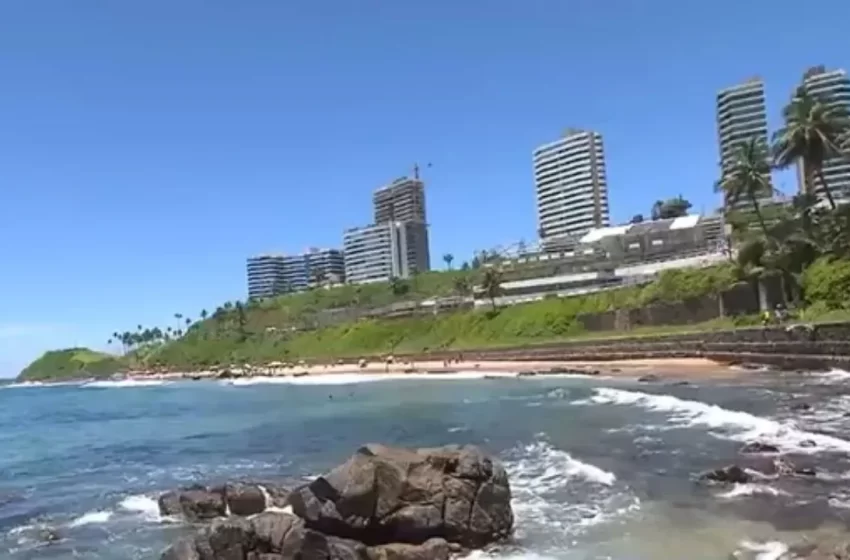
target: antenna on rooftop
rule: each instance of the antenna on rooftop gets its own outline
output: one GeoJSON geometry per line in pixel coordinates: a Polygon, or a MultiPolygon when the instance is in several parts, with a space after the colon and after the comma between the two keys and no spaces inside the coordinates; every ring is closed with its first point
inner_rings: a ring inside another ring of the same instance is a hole
{"type": "MultiPolygon", "coordinates": [[[[418,163],[415,163],[413,169],[413,173],[415,181],[420,179],[420,167],[418,163]]],[[[431,163],[427,163],[425,167],[427,168],[431,168],[432,164],[431,163]]]]}

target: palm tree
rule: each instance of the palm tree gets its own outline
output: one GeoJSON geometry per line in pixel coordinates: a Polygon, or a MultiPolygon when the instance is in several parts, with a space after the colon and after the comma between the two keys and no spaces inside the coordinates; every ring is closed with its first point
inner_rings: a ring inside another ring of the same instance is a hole
{"type": "Polygon", "coordinates": [[[501,286],[501,280],[502,276],[500,270],[494,267],[488,267],[484,272],[481,285],[484,295],[490,299],[493,311],[496,311],[496,297],[500,296],[502,291],[501,286]]]}
{"type": "Polygon", "coordinates": [[[183,319],[183,315],[180,313],[176,313],[173,315],[177,322],[177,325],[178,329],[180,328],[181,324],[181,320],[183,319]]]}
{"type": "Polygon", "coordinates": [[[202,320],[206,320],[207,316],[208,318],[208,313],[206,309],[204,309],[200,312],[200,316],[202,320]]]}
{"type": "Polygon", "coordinates": [[[451,270],[452,268],[452,263],[454,259],[454,257],[451,253],[447,253],[443,255],[443,259],[446,264],[448,269],[451,270]]]}
{"type": "Polygon", "coordinates": [[[850,114],[843,105],[811,94],[803,84],[797,88],[791,101],[783,110],[784,126],[773,135],[773,153],[775,165],[782,170],[793,165],[802,165],[806,191],[815,194],[815,178],[818,181],[833,210],[837,207],[823,174],[823,165],[827,160],[841,155],[840,144],[850,128],[850,114]]]}
{"type": "Polygon", "coordinates": [[[723,193],[725,205],[727,209],[733,206],[741,200],[749,199],[763,232],[767,236],[768,232],[761,209],[759,199],[773,193],[770,178],[770,169],[768,149],[765,142],[756,136],[737,145],[733,154],[730,167],[725,171],[722,179],[716,184],[715,189],[723,193]]]}

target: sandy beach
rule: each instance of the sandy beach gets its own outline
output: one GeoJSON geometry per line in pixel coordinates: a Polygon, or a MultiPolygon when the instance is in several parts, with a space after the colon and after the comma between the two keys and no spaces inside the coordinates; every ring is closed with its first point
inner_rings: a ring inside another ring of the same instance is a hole
{"type": "Polygon", "coordinates": [[[265,366],[243,366],[204,371],[156,374],[136,372],[130,373],[127,377],[140,378],[189,378],[198,379],[220,377],[266,376],[282,377],[293,376],[345,374],[359,373],[372,375],[384,373],[389,374],[421,374],[425,373],[444,374],[477,371],[496,376],[564,374],[569,375],[597,375],[631,377],[639,377],[651,374],[670,379],[709,378],[735,378],[747,372],[742,369],[733,367],[704,358],[659,358],[604,361],[467,361],[376,362],[333,364],[269,364],[265,366]]]}

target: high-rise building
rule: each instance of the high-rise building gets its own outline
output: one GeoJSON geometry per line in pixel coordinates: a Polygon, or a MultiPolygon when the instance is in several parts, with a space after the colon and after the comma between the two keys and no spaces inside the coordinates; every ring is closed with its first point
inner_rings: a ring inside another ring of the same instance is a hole
{"type": "Polygon", "coordinates": [[[601,134],[591,131],[568,129],[560,139],[536,148],[533,153],[533,163],[537,202],[539,235],[543,245],[564,241],[576,241],[591,229],[609,225],[608,193],[603,143],[601,134]]]}
{"type": "Polygon", "coordinates": [[[406,177],[402,177],[389,184],[378,189],[373,193],[374,223],[378,224],[393,221],[415,221],[427,223],[424,187],[423,181],[406,177]]]}
{"type": "Polygon", "coordinates": [[[410,258],[420,272],[430,270],[430,251],[424,187],[424,182],[418,178],[418,168],[416,178],[402,177],[376,190],[373,194],[374,224],[381,224],[390,222],[416,224],[420,225],[408,225],[404,228],[410,231],[415,240],[411,240],[410,249],[413,253],[410,258]]]}
{"type": "Polygon", "coordinates": [[[398,221],[375,224],[347,230],[344,234],[345,279],[351,283],[362,283],[387,281],[394,277],[399,278],[407,278],[415,273],[429,270],[429,264],[425,258],[427,251],[423,250],[423,245],[427,244],[427,226],[423,222],[413,221],[403,222],[398,221]]]}
{"type": "MultiPolygon", "coordinates": [[[[844,69],[828,70],[823,66],[816,66],[808,70],[804,75],[804,83],[808,91],[813,95],[824,99],[831,103],[841,104],[850,111],[850,79],[844,69]]],[[[850,161],[841,157],[829,159],[825,162],[822,169],[823,177],[833,196],[838,201],[850,201],[850,161]]],[[[798,182],[800,191],[805,190],[805,173],[802,162],[798,166],[798,182]]],[[[820,180],[814,177],[815,194],[820,194],[822,190],[820,180]]]]}
{"type": "Polygon", "coordinates": [[[336,249],[318,249],[312,248],[306,252],[298,255],[261,255],[249,258],[247,262],[247,270],[249,298],[258,298],[271,297],[295,291],[303,290],[317,283],[342,283],[345,276],[343,252],[336,249]]]}
{"type": "MultiPolygon", "coordinates": [[[[722,90],[718,92],[716,102],[721,174],[723,177],[733,163],[736,151],[741,144],[755,137],[768,145],[768,133],[764,85],[762,80],[758,78],[753,78],[745,82],[722,90]]],[[[771,197],[773,192],[765,193],[765,198],[771,197]]],[[[742,200],[739,204],[744,205],[750,202],[742,200]]]]}

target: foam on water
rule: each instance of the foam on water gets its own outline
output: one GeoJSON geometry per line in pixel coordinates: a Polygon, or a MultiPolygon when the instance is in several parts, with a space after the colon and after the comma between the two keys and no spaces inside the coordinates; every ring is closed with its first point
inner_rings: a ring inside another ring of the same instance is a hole
{"type": "Polygon", "coordinates": [[[746,550],[757,553],[755,558],[758,560],[779,560],[789,551],[789,547],[785,544],[778,541],[774,541],[762,543],[756,543],[748,541],[741,542],[741,547],[746,550]]]}
{"type": "Polygon", "coordinates": [[[128,380],[106,381],[94,381],[86,383],[81,386],[84,388],[127,388],[144,387],[159,386],[167,384],[168,382],[161,380],[133,379],[126,379],[128,380]]]}
{"type": "Polygon", "coordinates": [[[742,484],[735,484],[731,490],[718,494],[718,498],[731,499],[743,497],[762,496],[788,496],[788,493],[764,484],[757,484],[746,483],[742,484]]]}
{"type": "Polygon", "coordinates": [[[94,524],[102,524],[108,522],[114,514],[110,511],[91,511],[75,519],[70,523],[70,527],[74,528],[94,524]]]}
{"type": "Polygon", "coordinates": [[[118,505],[121,510],[139,515],[143,519],[147,521],[156,522],[162,520],[157,500],[149,496],[143,495],[132,495],[123,499],[118,505]]]}
{"type": "Polygon", "coordinates": [[[850,379],[850,372],[840,369],[835,368],[825,372],[812,374],[823,383],[840,383],[849,379],[850,379]]]}
{"type": "Polygon", "coordinates": [[[791,421],[781,422],[740,411],[729,410],[719,406],[680,398],[670,395],[648,393],[608,388],[597,388],[591,397],[582,401],[575,401],[574,404],[605,404],[638,406],[647,410],[668,414],[668,423],[675,427],[706,427],[714,431],[713,435],[737,441],[747,442],[756,440],[777,445],[781,450],[801,453],[814,453],[825,450],[846,453],[850,453],[850,442],[836,437],[805,431],[791,421]],[[808,446],[806,442],[815,442],[815,447],[808,446]]]}

